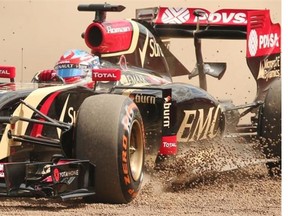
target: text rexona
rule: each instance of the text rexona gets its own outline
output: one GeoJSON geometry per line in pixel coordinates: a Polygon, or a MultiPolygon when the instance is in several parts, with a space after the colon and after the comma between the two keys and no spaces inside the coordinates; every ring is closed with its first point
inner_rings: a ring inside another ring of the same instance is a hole
{"type": "Polygon", "coordinates": [[[217,127],[216,123],[218,119],[220,110],[220,106],[215,107],[210,107],[206,116],[204,113],[204,109],[190,110],[184,110],[185,115],[182,122],[177,134],[177,140],[181,142],[195,141],[198,140],[215,137],[217,134],[217,127]]]}

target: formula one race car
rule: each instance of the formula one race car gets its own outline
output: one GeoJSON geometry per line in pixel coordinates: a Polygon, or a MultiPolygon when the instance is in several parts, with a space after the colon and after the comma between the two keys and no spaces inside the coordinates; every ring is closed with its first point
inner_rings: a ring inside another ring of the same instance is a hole
{"type": "Polygon", "coordinates": [[[281,143],[280,50],[281,44],[280,25],[271,23],[268,10],[242,10],[226,9],[211,13],[207,10],[196,8],[147,8],[137,10],[136,20],[105,21],[107,11],[122,11],[125,7],[120,5],[98,4],[78,5],[78,11],[95,11],[95,19],[82,35],[92,54],[99,56],[101,63],[101,67],[92,71],[92,76],[95,86],[91,89],[81,84],[40,85],[40,83],[22,84],[14,83],[15,67],[1,66],[0,76],[11,80],[1,84],[0,109],[1,136],[0,153],[0,192],[2,196],[60,197],[64,199],[83,197],[90,202],[128,203],[138,195],[143,178],[144,156],[152,159],[156,167],[179,154],[193,144],[207,140],[213,140],[228,133],[249,134],[260,138],[266,157],[279,159],[270,166],[278,166],[281,162],[281,143]],[[247,63],[257,83],[257,95],[253,103],[238,107],[229,102],[221,102],[207,93],[206,74],[221,79],[226,69],[226,63],[204,63],[201,51],[201,40],[206,38],[247,40],[247,63]],[[171,53],[162,39],[173,37],[194,39],[197,63],[194,71],[188,71],[178,59],[171,53]],[[180,75],[199,76],[200,87],[182,83],[172,83],[172,77],[180,75]],[[250,125],[238,125],[239,118],[250,112],[254,113],[250,125]],[[242,114],[238,109],[246,109],[242,114]]]}

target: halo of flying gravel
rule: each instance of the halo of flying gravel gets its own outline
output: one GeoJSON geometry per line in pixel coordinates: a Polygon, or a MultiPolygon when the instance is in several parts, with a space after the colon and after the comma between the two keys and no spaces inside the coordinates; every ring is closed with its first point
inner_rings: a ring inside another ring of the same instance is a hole
{"type": "MultiPolygon", "coordinates": [[[[258,164],[242,167],[244,168],[235,168],[246,163],[249,158],[245,158],[239,159],[239,150],[237,151],[231,142],[231,147],[221,148],[215,147],[205,150],[201,149],[201,155],[199,158],[199,149],[195,149],[195,153],[189,152],[181,158],[177,159],[177,166],[171,164],[161,170],[156,170],[147,163],[145,167],[144,181],[139,195],[131,203],[123,205],[113,204],[104,204],[100,203],[88,204],[80,199],[71,200],[64,202],[58,200],[30,198],[0,198],[1,215],[51,215],[52,212],[54,216],[76,215],[80,216],[89,215],[171,215],[224,216],[262,216],[281,215],[281,177],[276,176],[272,177],[268,174],[267,168],[263,164],[258,164]],[[229,164],[234,164],[235,169],[230,165],[227,167],[227,159],[229,164]],[[223,157],[222,162],[215,154],[223,157]],[[217,172],[220,168],[228,171],[217,172]],[[190,165],[194,165],[195,169],[190,169],[190,165]],[[226,154],[234,148],[234,152],[226,154]]],[[[257,145],[254,145],[255,151],[257,151],[257,145]]],[[[252,164],[253,160],[248,162],[252,164]]]]}

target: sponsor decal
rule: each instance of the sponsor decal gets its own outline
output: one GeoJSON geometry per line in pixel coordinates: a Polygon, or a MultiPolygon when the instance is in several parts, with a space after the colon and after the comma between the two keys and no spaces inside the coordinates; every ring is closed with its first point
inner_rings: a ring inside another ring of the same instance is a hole
{"type": "Polygon", "coordinates": [[[136,94],[133,98],[134,102],[136,103],[151,104],[155,104],[156,102],[156,98],[155,96],[145,95],[140,94],[136,94]]]}
{"type": "Polygon", "coordinates": [[[135,102],[125,106],[125,114],[121,122],[124,128],[124,133],[122,139],[122,158],[121,156],[122,162],[122,166],[124,178],[124,183],[129,186],[131,183],[131,179],[129,173],[129,168],[130,170],[128,163],[129,157],[128,159],[129,149],[129,135],[131,130],[133,117],[134,117],[134,110],[132,110],[136,108],[135,102]]]}
{"type": "Polygon", "coordinates": [[[106,27],[107,33],[111,34],[118,33],[119,33],[131,31],[131,28],[129,26],[117,27],[108,26],[106,27]]]}
{"type": "Polygon", "coordinates": [[[54,168],[56,169],[53,169],[53,178],[55,182],[59,182],[60,180],[60,172],[58,168],[54,168]]]}
{"type": "Polygon", "coordinates": [[[249,34],[248,39],[248,49],[250,56],[257,56],[255,55],[259,52],[263,52],[262,50],[266,49],[270,49],[275,47],[279,48],[280,44],[279,43],[280,38],[278,34],[279,33],[260,34],[259,35],[255,29],[252,29],[249,34]]]}
{"type": "Polygon", "coordinates": [[[160,154],[165,155],[173,155],[177,154],[177,136],[175,135],[171,136],[163,136],[162,139],[162,143],[160,149],[160,154]]]}
{"type": "Polygon", "coordinates": [[[131,184],[131,179],[130,179],[128,163],[127,160],[128,162],[128,155],[127,155],[129,150],[128,147],[128,140],[127,136],[124,135],[123,137],[122,146],[123,147],[122,154],[122,165],[124,177],[124,181],[125,185],[127,185],[131,184]]]}
{"type": "Polygon", "coordinates": [[[77,169],[78,170],[73,170],[60,172],[60,177],[63,178],[68,177],[79,176],[79,170],[77,169]]]}
{"type": "Polygon", "coordinates": [[[150,57],[164,57],[164,55],[159,44],[156,42],[155,38],[151,38],[153,39],[150,39],[149,43],[151,50],[150,57]]]}
{"type": "Polygon", "coordinates": [[[259,38],[259,49],[271,48],[275,47],[279,47],[279,37],[277,33],[271,33],[269,34],[260,35],[259,38]]]}
{"type": "Polygon", "coordinates": [[[117,81],[121,79],[121,70],[117,69],[112,69],[103,68],[99,69],[93,69],[92,72],[92,80],[95,81],[117,81]]]}
{"type": "Polygon", "coordinates": [[[161,18],[162,22],[166,24],[180,24],[184,23],[189,20],[190,16],[189,10],[186,8],[167,8],[163,14],[161,18]]]}
{"type": "Polygon", "coordinates": [[[171,136],[171,134],[175,134],[175,131],[173,130],[172,123],[173,121],[172,117],[176,117],[173,115],[172,102],[172,89],[170,88],[168,89],[163,89],[162,92],[163,101],[162,119],[162,136],[171,136]]]}
{"type": "Polygon", "coordinates": [[[122,148],[121,157],[122,163],[123,177],[123,181],[127,188],[126,187],[126,192],[132,196],[130,197],[134,197],[137,195],[138,191],[133,188],[133,179],[130,174],[130,166],[128,165],[129,155],[129,144],[129,139],[132,125],[132,121],[135,114],[133,109],[137,109],[137,107],[135,103],[131,103],[131,104],[125,106],[125,114],[121,122],[124,128],[124,133],[122,139],[122,148]]]}
{"type": "Polygon", "coordinates": [[[272,78],[276,77],[280,77],[280,66],[281,68],[280,61],[280,56],[277,56],[275,59],[271,60],[265,59],[261,62],[260,63],[259,71],[257,79],[265,79],[266,81],[272,78]]]}
{"type": "Polygon", "coordinates": [[[69,123],[75,125],[76,123],[76,118],[77,120],[76,115],[77,117],[77,111],[75,111],[73,107],[69,107],[68,110],[67,114],[68,113],[69,120],[70,119],[67,123],[69,123]]]}
{"type": "Polygon", "coordinates": [[[127,74],[127,75],[122,76],[121,78],[121,82],[123,82],[125,84],[135,84],[148,83],[145,78],[144,76],[140,75],[127,74]]]}
{"type": "Polygon", "coordinates": [[[171,108],[170,110],[171,104],[171,96],[168,96],[164,98],[163,111],[163,127],[166,128],[170,128],[170,116],[171,108]]]}
{"type": "MultiPolygon", "coordinates": [[[[218,11],[220,12],[210,13],[206,13],[198,18],[201,20],[206,21],[208,17],[208,22],[211,23],[228,23],[243,24],[247,23],[246,14],[247,13],[241,12],[230,12],[218,11]]],[[[197,21],[197,17],[195,17],[194,20],[195,24],[197,21]]]]}
{"type": "Polygon", "coordinates": [[[254,30],[251,30],[248,38],[248,49],[251,56],[255,56],[257,52],[258,46],[258,38],[256,30],[252,29],[254,30]]]}
{"type": "Polygon", "coordinates": [[[96,72],[94,73],[93,74],[94,78],[100,79],[105,78],[103,79],[108,78],[113,78],[111,79],[116,78],[116,75],[112,73],[102,73],[96,72]]]}
{"type": "Polygon", "coordinates": [[[137,48],[139,49],[139,53],[141,62],[141,66],[144,67],[144,63],[145,63],[148,46],[148,44],[151,51],[150,50],[149,56],[153,58],[154,57],[164,57],[164,55],[160,46],[156,41],[154,37],[153,37],[149,39],[149,34],[147,28],[146,30],[146,35],[143,47],[141,50],[141,48],[137,48]]]}
{"type": "Polygon", "coordinates": [[[60,181],[64,183],[64,182],[68,184],[71,184],[77,175],[78,177],[79,175],[79,171],[78,169],[74,170],[64,171],[61,172],[58,168],[54,168],[52,172],[53,172],[53,180],[56,182],[60,182],[60,181]]]}
{"type": "Polygon", "coordinates": [[[0,68],[0,75],[10,75],[9,71],[7,70],[1,70],[0,68]]]}
{"type": "Polygon", "coordinates": [[[218,119],[220,112],[220,105],[216,106],[218,107],[210,107],[208,111],[207,115],[205,115],[204,109],[190,110],[184,110],[184,114],[185,114],[180,127],[177,134],[177,140],[183,142],[194,141],[203,139],[212,138],[216,136],[218,131],[216,123],[218,119]]]}
{"type": "Polygon", "coordinates": [[[14,78],[15,76],[15,72],[16,68],[12,66],[0,66],[0,77],[3,78],[14,78]]]}
{"type": "Polygon", "coordinates": [[[198,18],[200,22],[205,22],[221,24],[239,24],[243,25],[247,23],[246,11],[241,11],[225,10],[227,9],[217,11],[213,13],[211,13],[206,10],[202,10],[206,12],[204,13],[198,17],[193,14],[195,8],[166,8],[162,13],[161,18],[161,22],[165,24],[178,24],[189,23],[193,24],[197,23],[198,18]]]}
{"type": "Polygon", "coordinates": [[[62,64],[57,64],[59,65],[55,66],[56,71],[58,69],[70,69],[74,68],[79,69],[86,69],[90,67],[88,65],[80,64],[81,65],[77,64],[65,63],[60,63],[62,64]]]}

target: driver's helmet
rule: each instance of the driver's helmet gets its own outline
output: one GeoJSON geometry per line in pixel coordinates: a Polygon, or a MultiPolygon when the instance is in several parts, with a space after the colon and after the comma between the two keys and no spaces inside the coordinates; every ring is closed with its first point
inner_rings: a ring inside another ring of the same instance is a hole
{"type": "Polygon", "coordinates": [[[92,76],[92,69],[95,68],[99,68],[100,63],[99,61],[99,57],[91,54],[88,52],[82,50],[76,49],[72,49],[74,50],[69,50],[64,53],[56,64],[54,68],[58,76],[62,77],[65,81],[73,79],[73,80],[77,79],[81,79],[92,76]]]}

